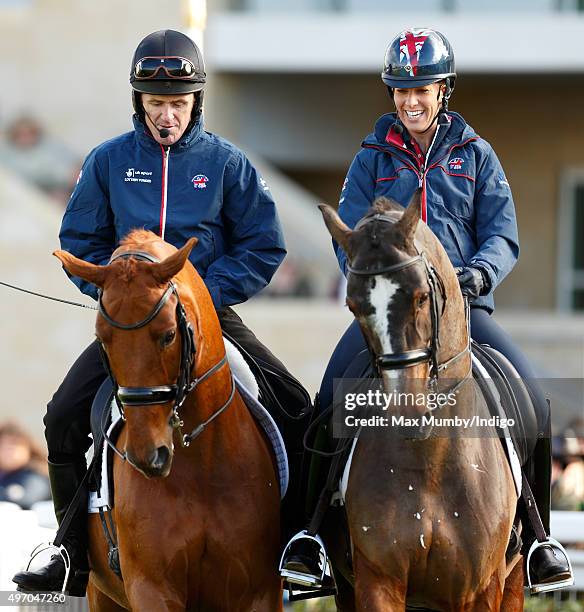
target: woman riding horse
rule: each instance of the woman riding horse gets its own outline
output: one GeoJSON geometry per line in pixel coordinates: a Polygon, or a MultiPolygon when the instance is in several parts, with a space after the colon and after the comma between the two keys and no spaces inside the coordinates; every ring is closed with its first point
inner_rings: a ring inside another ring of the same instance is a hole
{"type": "MultiPolygon", "coordinates": [[[[373,399],[359,418],[387,415],[387,425],[364,427],[351,446],[351,457],[343,473],[341,489],[350,537],[352,564],[347,566],[345,553],[338,550],[340,524],[332,512],[323,526],[323,536],[332,550],[338,589],[337,604],[342,611],[365,610],[373,612],[401,612],[411,608],[449,612],[481,612],[485,610],[515,612],[523,610],[523,570],[517,545],[507,553],[514,520],[517,495],[513,477],[496,426],[490,423],[488,405],[471,375],[472,360],[465,306],[456,275],[444,249],[427,225],[420,222],[421,200],[417,192],[405,213],[401,205],[381,197],[352,231],[331,207],[321,206],[328,230],[348,256],[347,304],[360,324],[371,353],[364,352],[367,364],[372,361],[382,384],[370,380],[359,392],[383,390],[385,398],[382,409],[373,399]],[[481,418],[482,426],[453,426],[448,423],[472,423],[481,418]]],[[[352,381],[344,395],[345,399],[354,397],[352,381]]],[[[339,412],[341,423],[347,413],[341,404],[339,412]]]]}
{"type": "MultiPolygon", "coordinates": [[[[170,29],[152,33],[141,41],[133,56],[130,79],[134,109],[134,130],[106,142],[94,149],[85,161],[63,219],[60,234],[61,248],[93,264],[106,264],[121,239],[136,227],[147,228],[175,246],[183,246],[192,235],[199,239],[198,248],[189,256],[211,295],[222,328],[260,363],[292,380],[285,367],[255,336],[229,306],[246,301],[266,286],[287,253],[276,208],[266,183],[241,151],[227,141],[203,129],[202,106],[206,78],[201,51],[188,36],[170,29]]],[[[107,375],[95,340],[78,358],[49,403],[45,420],[51,485],[57,519],[61,521],[86,471],[85,453],[90,445],[90,410],[94,396],[107,375]]],[[[88,573],[86,546],[86,507],[78,509],[65,542],[73,567],[66,589],[69,594],[83,596],[88,573]]],[[[13,580],[26,591],[60,591],[65,577],[65,567],[60,555],[55,555],[47,566],[37,571],[19,572],[13,580]]],[[[74,276],[71,280],[86,294],[97,299],[96,285],[74,276]]],[[[296,389],[289,389],[288,405],[303,403],[305,396],[296,389]]]]}
{"type": "MultiPolygon", "coordinates": [[[[527,358],[493,319],[495,289],[517,262],[519,250],[515,211],[510,187],[500,163],[490,145],[476,134],[460,115],[447,109],[454,88],[456,75],[453,49],[444,35],[431,29],[409,29],[398,34],[387,48],[382,77],[397,111],[379,117],[373,133],[367,136],[350,167],[341,192],[339,210],[340,218],[352,229],[378,196],[387,196],[405,206],[417,188],[421,188],[421,216],[440,240],[457,272],[461,289],[471,302],[470,325],[472,339],[496,349],[509,359],[536,399],[536,408],[543,417],[545,437],[536,447],[535,465],[540,466],[535,481],[531,483],[547,535],[549,530],[551,460],[549,407],[535,380],[536,376],[527,358]]],[[[354,357],[367,346],[358,322],[354,321],[342,337],[333,354],[324,376],[319,395],[320,406],[325,409],[333,401],[333,379],[341,378],[354,357]]],[[[569,564],[563,553],[549,542],[535,549],[529,569],[532,584],[562,583],[570,578],[569,564]]],[[[287,550],[283,566],[285,572],[310,577],[322,575],[318,548],[313,539],[298,537],[287,550]]],[[[334,245],[342,272],[347,274],[347,255],[335,241],[334,245]]],[[[524,541],[534,541],[535,534],[523,532],[524,541]]]]}

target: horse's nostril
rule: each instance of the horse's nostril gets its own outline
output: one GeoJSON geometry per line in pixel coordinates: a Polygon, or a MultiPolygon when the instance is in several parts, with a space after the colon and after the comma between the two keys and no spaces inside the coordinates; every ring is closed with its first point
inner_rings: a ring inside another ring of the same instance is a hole
{"type": "Polygon", "coordinates": [[[151,457],[150,466],[155,469],[160,469],[164,467],[167,463],[170,457],[170,452],[167,446],[161,446],[151,453],[151,457]]]}

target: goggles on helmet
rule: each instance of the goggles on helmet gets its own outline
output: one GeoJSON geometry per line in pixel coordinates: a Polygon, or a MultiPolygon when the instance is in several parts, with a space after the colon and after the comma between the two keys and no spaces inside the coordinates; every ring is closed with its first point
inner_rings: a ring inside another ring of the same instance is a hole
{"type": "Polygon", "coordinates": [[[196,73],[195,65],[189,60],[185,58],[176,56],[161,56],[157,57],[144,57],[137,62],[134,69],[134,76],[135,80],[152,79],[162,70],[168,79],[190,79],[194,77],[196,73]]]}

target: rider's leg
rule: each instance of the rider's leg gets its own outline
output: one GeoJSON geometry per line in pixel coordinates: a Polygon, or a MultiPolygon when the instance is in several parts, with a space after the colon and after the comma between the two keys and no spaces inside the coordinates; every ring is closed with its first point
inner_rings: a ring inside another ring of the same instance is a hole
{"type": "MultiPolygon", "coordinates": [[[[323,570],[322,564],[327,561],[321,554],[324,549],[323,545],[318,543],[311,535],[317,531],[319,526],[314,515],[310,525],[310,536],[306,530],[296,534],[286,547],[284,557],[281,564],[283,575],[289,582],[304,585],[312,583],[317,585],[323,570]]],[[[364,337],[357,321],[353,321],[343,335],[335,348],[323,377],[319,393],[319,405],[322,411],[333,403],[334,387],[334,380],[342,378],[355,356],[367,347],[364,337]]],[[[316,511],[322,517],[319,506],[323,503],[328,503],[321,494],[316,511]]]]}
{"type": "MultiPolygon", "coordinates": [[[[107,375],[102,364],[97,343],[93,342],[79,357],[69,371],[47,407],[47,413],[44,419],[49,461],[49,473],[56,516],[60,524],[86,471],[85,453],[91,445],[90,430],[90,411],[94,396],[107,375]]],[[[80,502],[63,543],[71,559],[71,573],[66,589],[71,595],[84,596],[89,571],[87,557],[87,497],[80,502]]],[[[65,565],[60,555],[53,555],[49,563],[37,571],[20,572],[12,578],[22,590],[43,592],[61,590],[65,576],[65,565]]]]}
{"type": "Polygon", "coordinates": [[[300,527],[303,517],[302,473],[303,469],[303,435],[310,415],[311,401],[309,395],[283,364],[254,334],[243,322],[233,309],[226,307],[217,312],[222,329],[248,352],[260,366],[270,385],[274,387],[276,399],[293,418],[287,418],[269,397],[261,398],[276,422],[285,442],[289,466],[289,480],[288,489],[282,505],[282,523],[284,537],[288,537],[291,531],[300,527]]]}
{"type": "MultiPolygon", "coordinates": [[[[546,534],[550,536],[551,472],[551,418],[549,406],[544,394],[536,379],[536,375],[526,356],[492,318],[486,310],[479,308],[471,308],[471,335],[475,341],[489,345],[506,356],[513,365],[530,391],[538,414],[538,423],[545,423],[532,456],[525,467],[527,477],[539,511],[546,534]]],[[[541,584],[563,581],[570,578],[569,565],[563,553],[550,544],[535,550],[532,556],[529,570],[532,577],[532,583],[541,584]]],[[[522,536],[525,545],[524,549],[528,550],[537,537],[528,521],[523,521],[524,529],[522,536]]]]}
{"type": "MultiPolygon", "coordinates": [[[[291,384],[283,384],[278,386],[278,399],[294,414],[310,407],[306,405],[307,396],[302,386],[288,370],[284,364],[266,347],[244,323],[234,310],[228,306],[217,311],[218,318],[222,329],[245,349],[262,367],[274,371],[276,375],[283,376],[290,380],[291,384]]],[[[270,381],[275,380],[271,377],[270,381]]]]}

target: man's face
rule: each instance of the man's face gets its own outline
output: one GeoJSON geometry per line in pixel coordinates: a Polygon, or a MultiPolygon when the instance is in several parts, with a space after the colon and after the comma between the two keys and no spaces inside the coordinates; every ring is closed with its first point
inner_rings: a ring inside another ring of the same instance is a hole
{"type": "Polygon", "coordinates": [[[434,83],[427,86],[409,89],[399,88],[394,88],[394,101],[399,118],[408,131],[413,136],[420,134],[426,130],[436,115],[441,105],[445,86],[443,83],[434,83]]]}
{"type": "Polygon", "coordinates": [[[170,95],[150,94],[142,93],[142,104],[145,111],[146,123],[152,135],[157,142],[164,146],[172,145],[180,139],[184,133],[191,119],[191,114],[194,104],[194,94],[170,95]],[[168,129],[170,133],[168,137],[162,139],[158,131],[164,128],[168,129]]]}

